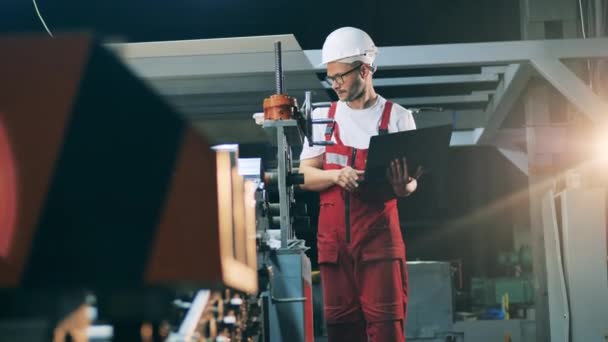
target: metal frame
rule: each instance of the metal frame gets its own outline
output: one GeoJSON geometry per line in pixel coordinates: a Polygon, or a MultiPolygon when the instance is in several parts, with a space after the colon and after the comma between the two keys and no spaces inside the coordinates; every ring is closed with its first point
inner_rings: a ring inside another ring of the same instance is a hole
{"type": "MultiPolygon", "coordinates": [[[[480,67],[480,74],[444,75],[405,77],[380,77],[381,73],[375,79],[375,86],[393,90],[397,87],[418,86],[471,85],[481,83],[497,83],[492,92],[473,92],[469,89],[459,94],[427,97],[393,98],[396,102],[409,106],[432,104],[455,104],[474,103],[483,107],[471,110],[471,114],[483,111],[483,120],[471,120],[471,128],[454,132],[451,145],[496,145],[501,153],[525,173],[530,173],[530,186],[542,184],[543,176],[528,171],[529,163],[540,165],[551,156],[541,147],[543,131],[529,118],[532,113],[535,119],[546,115],[547,109],[541,112],[526,107],[528,129],[502,130],[503,124],[523,94],[530,94],[529,81],[534,78],[543,78],[593,122],[605,124],[608,104],[602,100],[563,63],[570,59],[591,59],[608,57],[608,38],[588,39],[572,39],[437,45],[381,47],[377,63],[379,70],[388,75],[409,69],[471,67],[480,67]],[[516,142],[528,140],[527,148],[532,151],[530,155],[518,149],[516,142]]],[[[142,45],[116,46],[133,70],[150,80],[151,85],[164,92],[188,113],[203,121],[206,109],[197,104],[190,108],[179,102],[179,96],[217,96],[218,110],[215,115],[221,117],[228,112],[236,120],[251,120],[251,114],[260,111],[262,99],[273,92],[272,74],[273,70],[272,43],[276,40],[283,40],[285,48],[285,70],[288,90],[311,90],[315,92],[314,101],[328,101],[327,89],[317,77],[325,70],[320,64],[321,50],[302,51],[292,35],[283,36],[244,38],[231,40],[172,42],[164,44],[146,43],[142,45]],[[244,94],[251,99],[259,98],[260,102],[249,107],[233,100],[244,94]],[[218,86],[208,86],[209,82],[218,86]]],[[[531,226],[538,226],[537,207],[537,190],[531,190],[531,226]]],[[[456,126],[455,114],[452,110],[452,123],[456,126]]],[[[539,309],[537,319],[546,314],[539,309]]],[[[420,111],[419,116],[433,114],[420,111]]],[[[545,284],[541,281],[539,287],[541,292],[545,284]]],[[[543,125],[548,120],[538,120],[543,125]]],[[[552,135],[549,142],[556,141],[552,135]]],[[[304,94],[291,93],[296,96],[304,94]]]]}
{"type": "Polygon", "coordinates": [[[171,104],[177,108],[214,144],[242,142],[255,143],[266,143],[268,135],[264,133],[263,129],[253,123],[252,114],[263,111],[263,99],[275,93],[275,66],[274,43],[279,40],[282,44],[283,65],[288,93],[301,99],[305,90],[313,91],[317,100],[327,101],[329,97],[316,75],[312,66],[293,35],[276,35],[271,36],[156,42],[116,44],[107,45],[138,75],[147,81],[150,86],[166,98],[171,104]]]}
{"type": "MultiPolygon", "coordinates": [[[[468,140],[474,144],[495,144],[498,130],[532,77],[541,77],[545,79],[583,113],[595,122],[605,122],[608,111],[608,105],[590,90],[562,61],[566,59],[608,58],[608,39],[602,38],[578,39],[548,40],[437,45],[381,47],[376,66],[381,70],[389,70],[444,67],[481,66],[486,73],[492,70],[504,74],[486,107],[486,120],[483,133],[478,136],[478,131],[472,130],[462,133],[454,141],[468,140]],[[469,134],[468,138],[464,140],[464,134],[469,134]],[[508,67],[494,65],[508,64],[508,67]]],[[[451,80],[458,80],[453,76],[424,77],[391,79],[387,78],[376,79],[374,84],[395,86],[444,84],[451,80]]],[[[315,66],[320,60],[320,50],[309,50],[304,52],[315,66]]],[[[393,99],[402,104],[418,104],[422,101],[418,97],[393,99]]],[[[475,82],[471,75],[459,75],[461,83],[475,82]]],[[[461,99],[454,95],[453,99],[470,100],[471,94],[463,94],[461,99]]],[[[438,97],[434,103],[443,103],[446,97],[438,97]]],[[[516,154],[508,153],[504,155],[511,159],[516,154]]],[[[521,154],[517,153],[517,159],[521,159],[521,154]]],[[[315,71],[322,72],[321,67],[315,71]]]]}
{"type": "MultiPolygon", "coordinates": [[[[554,59],[591,58],[602,58],[608,56],[608,39],[600,38],[588,39],[535,40],[525,41],[513,41],[482,43],[448,44],[408,46],[380,47],[377,63],[379,69],[402,69],[448,67],[459,66],[483,66],[502,65],[528,62],[532,60],[554,59]]],[[[321,60],[321,50],[307,50],[303,51],[313,65],[319,65],[321,60]]],[[[324,70],[318,66],[315,70],[319,72],[324,70]]]]}
{"type": "MultiPolygon", "coordinates": [[[[474,74],[451,75],[437,76],[402,77],[375,78],[373,82],[375,87],[407,86],[424,85],[455,84],[489,82],[499,82],[499,73],[489,73],[474,74]]],[[[325,89],[331,89],[331,87],[326,81],[323,85],[325,89]]]]}
{"type": "Polygon", "coordinates": [[[193,300],[188,309],[185,317],[176,333],[171,333],[168,339],[169,342],[186,341],[196,338],[195,332],[208,304],[211,293],[209,290],[199,290],[193,300]]]}
{"type": "Polygon", "coordinates": [[[390,98],[391,101],[395,102],[407,107],[409,106],[426,105],[456,104],[457,103],[485,103],[489,101],[490,96],[486,93],[472,93],[465,95],[454,95],[438,96],[420,97],[398,98],[390,98]]]}
{"type": "Polygon", "coordinates": [[[485,112],[487,121],[484,129],[484,133],[479,137],[478,143],[486,143],[490,142],[492,136],[494,135],[510,112],[517,99],[526,87],[528,82],[532,76],[533,70],[526,64],[512,64],[507,69],[502,80],[497,87],[496,94],[486,108],[485,112]]]}
{"type": "MultiPolygon", "coordinates": [[[[595,122],[605,121],[608,105],[594,94],[562,61],[566,59],[608,58],[608,38],[570,39],[434,45],[381,47],[377,62],[379,70],[395,70],[473,66],[481,67],[478,74],[443,75],[408,77],[375,77],[376,87],[427,86],[488,83],[496,83],[495,90],[439,96],[413,97],[399,97],[390,99],[407,107],[425,105],[464,105],[480,106],[469,110],[448,110],[454,117],[467,112],[485,111],[485,121],[471,120],[468,127],[451,122],[461,130],[453,141],[457,143],[496,145],[501,125],[526,87],[529,80],[534,77],[544,78],[582,112],[595,122]],[[479,134],[480,126],[484,130],[479,134]]],[[[313,90],[313,101],[328,101],[327,85],[320,81],[317,74],[324,73],[320,50],[302,50],[293,35],[272,36],[169,42],[110,44],[126,61],[134,71],[150,81],[151,85],[163,93],[195,120],[251,120],[251,114],[260,111],[262,99],[273,91],[273,42],[279,40],[283,43],[287,89],[297,96],[305,90],[313,90]],[[213,98],[214,106],[205,105],[204,98],[213,98]],[[244,103],[241,99],[260,99],[259,104],[252,100],[244,103]]]]}
{"type": "Polygon", "coordinates": [[[606,207],[605,202],[606,190],[602,188],[567,188],[563,191],[556,194],[551,190],[544,195],[542,202],[542,218],[545,239],[548,243],[545,250],[548,281],[548,289],[551,336],[552,341],[568,340],[570,334],[573,341],[598,341],[605,338],[608,312],[608,298],[605,294],[608,284],[606,268],[606,207]]]}

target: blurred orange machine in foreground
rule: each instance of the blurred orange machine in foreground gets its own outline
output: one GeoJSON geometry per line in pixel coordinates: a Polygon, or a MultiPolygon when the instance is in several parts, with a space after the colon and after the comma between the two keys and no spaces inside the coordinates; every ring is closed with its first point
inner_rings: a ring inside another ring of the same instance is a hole
{"type": "MultiPolygon", "coordinates": [[[[165,315],[164,301],[149,298],[172,298],[175,289],[219,288],[225,286],[248,293],[257,293],[254,189],[239,176],[236,170],[237,151],[222,148],[212,149],[207,141],[181,116],[137,78],[109,51],[103,48],[87,35],[70,35],[54,39],[27,35],[0,37],[0,164],[0,288],[4,289],[0,298],[0,319],[36,316],[48,316],[52,326],[82,302],[77,294],[73,305],[58,310],[54,299],[58,293],[78,293],[82,290],[93,291],[98,297],[101,313],[135,328],[143,320],[154,321],[165,315]],[[50,298],[47,308],[37,299],[50,298]]],[[[121,336],[119,323],[115,329],[115,336],[121,336]]]]}

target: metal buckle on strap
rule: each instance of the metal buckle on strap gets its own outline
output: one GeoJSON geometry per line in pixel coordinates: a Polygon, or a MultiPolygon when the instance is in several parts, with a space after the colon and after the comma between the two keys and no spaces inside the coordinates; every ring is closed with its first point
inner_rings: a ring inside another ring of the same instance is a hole
{"type": "Polygon", "coordinates": [[[325,135],[326,140],[330,141],[333,134],[334,128],[334,123],[329,123],[331,124],[327,124],[326,128],[325,135]]]}
{"type": "Polygon", "coordinates": [[[345,168],[348,164],[348,156],[336,153],[326,152],[325,155],[325,159],[326,163],[331,164],[339,165],[345,168]]]}

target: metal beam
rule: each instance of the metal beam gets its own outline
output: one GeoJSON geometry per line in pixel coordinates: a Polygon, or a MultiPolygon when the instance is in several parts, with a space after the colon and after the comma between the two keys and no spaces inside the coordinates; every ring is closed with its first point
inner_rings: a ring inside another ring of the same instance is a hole
{"type": "Polygon", "coordinates": [[[526,146],[528,143],[527,130],[534,129],[534,143],[536,154],[556,155],[568,150],[569,146],[568,140],[572,138],[568,133],[568,125],[553,125],[547,124],[545,125],[537,125],[533,127],[501,129],[497,131],[492,139],[491,144],[499,148],[512,151],[527,152],[526,146]]]}
{"type": "MultiPolygon", "coordinates": [[[[274,70],[273,41],[280,40],[283,44],[285,71],[325,71],[321,64],[321,50],[302,50],[293,35],[271,36],[142,43],[108,44],[135,69],[147,76],[165,77],[200,75],[219,75],[226,74],[268,72],[274,70]],[[246,59],[247,63],[241,63],[246,59]]],[[[604,38],[578,39],[498,42],[480,43],[381,47],[377,62],[379,67],[387,69],[477,65],[484,66],[525,62],[533,59],[598,58],[608,56],[608,39],[604,38]]]]}
{"type": "Polygon", "coordinates": [[[273,43],[276,41],[282,41],[282,51],[302,51],[301,47],[295,38],[292,34],[285,34],[283,35],[255,36],[256,37],[241,37],[210,39],[203,39],[168,41],[164,41],[133,43],[114,43],[106,44],[106,46],[120,54],[124,58],[129,59],[162,57],[170,57],[202,55],[248,54],[269,52],[273,52],[273,43]]]}
{"type": "Polygon", "coordinates": [[[432,104],[445,104],[468,103],[486,103],[489,99],[489,95],[486,93],[476,93],[478,94],[464,95],[433,96],[426,97],[396,98],[390,99],[390,100],[403,106],[410,106],[432,104]]]}
{"type": "MultiPolygon", "coordinates": [[[[527,62],[533,59],[544,59],[551,58],[555,59],[580,58],[602,58],[608,56],[608,38],[595,38],[593,39],[574,39],[500,42],[483,43],[451,44],[411,46],[380,47],[376,65],[381,69],[400,69],[482,65],[497,65],[527,62]]],[[[321,50],[305,50],[304,52],[313,65],[319,65],[321,60],[321,50]]],[[[315,67],[316,70],[322,71],[323,67],[315,67]]]]}
{"type": "MultiPolygon", "coordinates": [[[[374,87],[412,86],[421,85],[455,84],[475,83],[498,82],[499,78],[498,74],[486,73],[480,74],[470,74],[456,75],[434,76],[408,77],[377,78],[373,78],[374,87]]],[[[327,89],[331,89],[331,86],[325,82],[323,82],[323,86],[327,89]]]]}
{"type": "Polygon", "coordinates": [[[468,74],[464,75],[456,75],[434,76],[412,77],[388,78],[380,78],[374,79],[374,86],[382,87],[385,86],[401,86],[424,85],[449,84],[475,83],[494,82],[498,82],[499,78],[497,74],[468,74]]]}
{"type": "Polygon", "coordinates": [[[604,123],[608,117],[608,104],[595,95],[589,87],[560,61],[554,58],[532,59],[531,63],[537,71],[580,111],[585,114],[593,121],[597,123],[604,123]]]}
{"type": "MultiPolygon", "coordinates": [[[[297,96],[299,91],[310,89],[317,91],[317,101],[327,99],[327,94],[314,71],[325,71],[320,65],[320,50],[302,51],[293,35],[168,42],[116,44],[111,46],[125,59],[127,64],[179,107],[197,118],[205,118],[204,113],[216,118],[243,118],[260,109],[264,91],[273,91],[274,61],[273,43],[277,40],[283,41],[283,60],[290,93],[297,96]]],[[[401,46],[381,48],[377,62],[381,69],[399,69],[452,66],[481,66],[481,74],[386,78],[375,79],[375,86],[385,87],[490,82],[500,82],[494,94],[486,92],[459,95],[390,99],[407,107],[476,103],[486,104],[486,129],[478,131],[476,142],[496,145],[498,130],[536,70],[577,107],[595,121],[600,121],[608,114],[608,105],[592,93],[559,59],[572,58],[605,58],[608,54],[608,39],[583,39],[430,45],[424,46],[401,46]]],[[[456,128],[472,128],[467,125],[456,128]]],[[[447,114],[441,114],[444,121],[447,114]]]]}
{"type": "MultiPolygon", "coordinates": [[[[515,151],[519,151],[526,152],[526,133],[525,129],[521,128],[510,128],[508,129],[504,129],[498,130],[494,132],[492,138],[491,143],[487,144],[494,146],[498,148],[502,148],[515,151]]],[[[484,129],[484,133],[485,131],[488,129],[484,129]]]]}
{"type": "Polygon", "coordinates": [[[178,107],[186,113],[188,114],[193,113],[202,113],[200,118],[204,118],[206,115],[211,116],[215,114],[228,113],[236,114],[238,113],[242,113],[244,117],[251,117],[252,113],[260,112],[263,108],[261,101],[258,106],[256,103],[248,104],[223,105],[211,106],[206,106],[202,103],[191,103],[179,103],[178,107]]]}
{"type": "Polygon", "coordinates": [[[475,91],[471,91],[471,95],[485,95],[492,96],[494,95],[496,91],[494,90],[473,90],[475,91]]]}
{"type": "MultiPolygon", "coordinates": [[[[275,83],[275,76],[272,72],[267,74],[213,76],[207,77],[155,78],[149,79],[149,83],[162,94],[171,96],[176,95],[213,94],[218,94],[231,93],[235,94],[261,92],[274,93],[276,88],[275,83]]],[[[299,96],[303,96],[305,90],[321,89],[318,78],[312,73],[308,75],[286,73],[285,77],[286,79],[285,85],[288,93],[299,96]]]]}
{"type": "Polygon", "coordinates": [[[414,119],[418,128],[430,127],[449,124],[453,126],[455,130],[464,130],[482,127],[485,122],[485,113],[481,110],[459,110],[457,111],[448,110],[444,111],[428,111],[414,112],[414,119]]]}
{"type": "Polygon", "coordinates": [[[529,80],[532,76],[534,72],[532,68],[526,63],[522,64],[514,64],[509,66],[506,71],[502,80],[497,87],[496,92],[491,101],[486,108],[486,114],[487,122],[485,125],[486,128],[480,138],[478,143],[483,144],[491,144],[492,139],[503,122],[510,112],[513,106],[526,87],[529,80]]]}
{"type": "Polygon", "coordinates": [[[474,74],[470,75],[457,75],[435,76],[407,77],[381,78],[374,79],[374,85],[378,87],[403,86],[422,85],[447,84],[479,83],[486,82],[498,82],[499,79],[497,74],[474,74]]]}
{"type": "Polygon", "coordinates": [[[178,96],[172,96],[172,99],[175,103],[186,106],[198,106],[211,108],[216,107],[245,106],[256,106],[263,109],[263,99],[273,94],[274,90],[267,90],[264,96],[264,92],[246,93],[233,93],[211,94],[202,94],[178,96]]]}
{"type": "Polygon", "coordinates": [[[292,34],[285,35],[214,39],[138,43],[112,44],[106,45],[112,49],[137,73],[144,78],[187,77],[204,76],[243,75],[274,72],[275,68],[274,41],[282,41],[283,65],[283,70],[287,72],[291,71],[312,73],[313,67],[292,34]]]}
{"type": "Polygon", "coordinates": [[[502,148],[498,148],[498,150],[504,157],[510,161],[523,173],[527,176],[529,175],[528,161],[528,157],[527,153],[520,151],[515,151],[507,149],[502,148]]]}
{"type": "MultiPolygon", "coordinates": [[[[169,100],[178,106],[187,107],[189,112],[200,112],[196,106],[212,104],[225,104],[232,105],[246,101],[254,106],[261,105],[261,101],[276,90],[274,41],[282,41],[283,67],[287,80],[286,87],[290,95],[301,96],[307,89],[314,92],[316,100],[325,100],[329,98],[318,79],[310,63],[293,35],[268,36],[159,42],[112,44],[107,45],[119,55],[130,68],[142,78],[147,80],[160,94],[167,96],[169,100]],[[198,100],[192,100],[189,96],[196,96],[198,100]]],[[[211,108],[212,112],[218,112],[217,108],[211,108]]]]}
{"type": "MultiPolygon", "coordinates": [[[[211,75],[219,76],[239,74],[248,75],[262,73],[274,72],[274,52],[264,52],[266,53],[246,54],[207,55],[185,56],[178,56],[132,59],[126,60],[127,64],[137,73],[145,78],[182,77],[187,77],[211,75]]],[[[302,52],[298,52],[288,51],[283,53],[283,70],[287,72],[291,71],[300,72],[310,72],[314,69],[302,52]]]]}
{"type": "Polygon", "coordinates": [[[270,142],[268,135],[260,126],[255,124],[254,119],[248,120],[214,120],[196,121],[192,123],[193,127],[203,134],[212,144],[237,143],[266,143],[270,142]]]}
{"type": "Polygon", "coordinates": [[[508,65],[505,65],[501,66],[485,66],[481,68],[481,73],[484,74],[503,74],[507,71],[508,65]]]}
{"type": "Polygon", "coordinates": [[[450,142],[450,146],[466,146],[475,145],[478,139],[479,135],[483,132],[483,128],[475,128],[477,129],[462,131],[453,131],[450,142]]]}
{"type": "Polygon", "coordinates": [[[541,198],[548,191],[553,188],[555,173],[546,171],[558,169],[557,161],[551,153],[544,153],[538,146],[537,133],[540,127],[551,123],[551,113],[550,102],[554,92],[545,82],[531,81],[527,89],[527,93],[523,99],[525,113],[526,149],[529,161],[529,191],[531,244],[533,255],[533,276],[536,285],[534,289],[535,293],[534,301],[536,313],[537,337],[536,341],[543,342],[550,341],[545,333],[549,326],[548,315],[547,279],[545,257],[545,243],[542,222],[541,198]]]}

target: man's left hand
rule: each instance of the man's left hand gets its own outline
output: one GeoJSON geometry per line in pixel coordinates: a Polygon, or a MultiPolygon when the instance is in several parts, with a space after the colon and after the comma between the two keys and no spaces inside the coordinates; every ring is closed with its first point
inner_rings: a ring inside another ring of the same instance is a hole
{"type": "Polygon", "coordinates": [[[396,196],[401,197],[407,196],[416,190],[417,184],[417,179],[422,175],[423,171],[421,166],[417,167],[416,173],[412,176],[409,175],[406,158],[392,160],[387,170],[387,178],[393,189],[396,196]]]}

